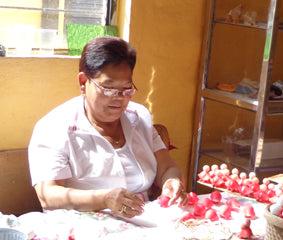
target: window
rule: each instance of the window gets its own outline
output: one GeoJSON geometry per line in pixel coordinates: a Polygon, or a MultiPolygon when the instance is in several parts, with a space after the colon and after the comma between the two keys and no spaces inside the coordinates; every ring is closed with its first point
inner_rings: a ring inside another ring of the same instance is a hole
{"type": "Polygon", "coordinates": [[[38,54],[44,47],[43,39],[47,40],[47,50],[52,48],[61,53],[68,49],[68,41],[67,24],[96,25],[106,26],[115,24],[115,18],[116,0],[29,0],[0,0],[0,44],[5,46],[7,55],[24,55],[29,53],[23,51],[28,51],[32,48],[32,55],[38,54]],[[52,42],[54,46],[50,46],[52,42]]]}

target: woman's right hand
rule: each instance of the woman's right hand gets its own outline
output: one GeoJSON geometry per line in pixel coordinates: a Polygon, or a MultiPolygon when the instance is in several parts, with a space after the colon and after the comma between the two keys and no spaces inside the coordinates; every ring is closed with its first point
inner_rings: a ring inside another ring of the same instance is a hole
{"type": "Polygon", "coordinates": [[[132,192],[127,190],[123,188],[116,188],[118,189],[113,189],[106,193],[104,199],[107,208],[111,209],[113,212],[124,217],[131,218],[135,216],[140,215],[143,213],[143,208],[145,204],[145,202],[137,195],[132,192]]]}

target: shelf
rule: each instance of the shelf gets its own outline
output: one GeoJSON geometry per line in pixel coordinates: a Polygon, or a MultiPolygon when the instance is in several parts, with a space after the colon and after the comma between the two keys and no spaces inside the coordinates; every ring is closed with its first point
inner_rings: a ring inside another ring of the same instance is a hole
{"type": "MultiPolygon", "coordinates": [[[[214,151],[210,150],[208,151],[202,151],[201,154],[214,158],[222,162],[233,165],[233,166],[245,169],[248,171],[252,171],[255,169],[250,168],[249,164],[250,162],[250,156],[248,155],[244,156],[240,156],[235,154],[226,155],[228,154],[220,150],[216,150],[214,151]]],[[[282,168],[283,170],[283,164],[282,166],[283,159],[281,158],[277,158],[279,159],[262,159],[261,161],[261,165],[257,167],[259,167],[262,169],[275,169],[282,168]]]]}
{"type": "Polygon", "coordinates": [[[230,164],[236,167],[242,168],[248,171],[252,171],[251,170],[249,167],[249,161],[250,161],[248,156],[246,157],[238,156],[234,154],[228,154],[223,151],[219,150],[213,150],[215,151],[210,150],[206,151],[201,151],[202,156],[203,155],[209,156],[207,157],[213,158],[225,163],[230,164]]]}
{"type": "Polygon", "coordinates": [[[268,115],[283,115],[283,99],[279,99],[281,100],[269,100],[268,103],[268,115]]]}
{"type": "Polygon", "coordinates": [[[243,108],[252,111],[257,111],[258,107],[258,101],[242,94],[232,93],[223,91],[216,89],[209,89],[207,88],[202,91],[202,96],[205,98],[211,99],[217,101],[228,104],[243,108]]]}
{"type": "MultiPolygon", "coordinates": [[[[246,96],[242,94],[234,93],[227,92],[216,89],[207,89],[209,88],[202,90],[203,97],[224,103],[232,105],[253,111],[257,111],[258,105],[258,101],[246,96]]],[[[283,99],[279,99],[281,100],[269,100],[268,103],[268,115],[283,115],[283,99]]]]}
{"type": "Polygon", "coordinates": [[[257,22],[256,25],[249,25],[245,24],[242,22],[238,24],[237,24],[230,22],[226,22],[226,20],[224,19],[217,19],[213,22],[217,23],[226,24],[242,27],[252,28],[257,29],[261,29],[266,30],[267,28],[267,24],[263,22],[257,22]]]}
{"type": "Polygon", "coordinates": [[[208,19],[204,44],[205,52],[202,58],[202,78],[199,86],[197,106],[194,133],[194,140],[195,144],[192,154],[194,167],[193,178],[193,189],[196,190],[197,175],[196,171],[204,164],[220,164],[225,163],[232,167],[236,167],[246,172],[254,171],[262,177],[283,172],[283,158],[282,151],[283,137],[282,133],[283,98],[278,97],[271,99],[270,88],[273,79],[281,79],[282,72],[280,66],[282,55],[282,39],[283,23],[281,18],[282,14],[280,7],[282,0],[260,1],[247,1],[247,9],[252,9],[258,13],[256,24],[249,24],[241,18],[239,23],[227,22],[225,17],[233,1],[225,1],[209,0],[208,19]],[[251,94],[245,94],[249,91],[232,91],[236,81],[246,77],[255,80],[256,88],[251,94]],[[220,83],[227,83],[227,89],[216,86],[220,83]],[[281,140],[273,143],[274,138],[281,140]]]}
{"type": "Polygon", "coordinates": [[[283,185],[283,174],[276,174],[276,175],[269,177],[269,179],[277,184],[282,183],[283,185]]]}
{"type": "MultiPolygon", "coordinates": [[[[249,200],[250,201],[256,201],[256,199],[249,197],[241,195],[239,192],[234,192],[227,190],[229,189],[224,188],[216,187],[211,184],[206,183],[199,181],[197,181],[197,183],[206,187],[210,188],[214,190],[217,190],[223,192],[227,192],[231,194],[237,196],[235,197],[240,197],[240,198],[249,200]]],[[[266,205],[269,203],[263,203],[261,204],[266,204],[266,205]]]]}

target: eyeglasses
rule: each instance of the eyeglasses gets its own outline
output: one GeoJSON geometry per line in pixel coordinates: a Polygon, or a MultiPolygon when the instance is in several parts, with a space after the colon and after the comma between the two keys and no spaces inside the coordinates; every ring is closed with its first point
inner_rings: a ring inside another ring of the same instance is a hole
{"type": "Polygon", "coordinates": [[[132,87],[129,89],[128,89],[121,91],[117,89],[111,88],[105,88],[101,86],[95,81],[93,79],[89,78],[90,81],[103,92],[104,95],[110,97],[115,97],[121,94],[126,97],[132,97],[135,93],[137,90],[137,89],[133,82],[132,84],[132,87]]]}

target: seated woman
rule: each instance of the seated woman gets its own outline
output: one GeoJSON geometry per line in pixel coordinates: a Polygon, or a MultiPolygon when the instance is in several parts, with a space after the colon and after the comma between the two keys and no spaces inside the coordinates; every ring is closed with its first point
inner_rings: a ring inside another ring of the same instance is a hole
{"type": "Polygon", "coordinates": [[[136,53],[134,48],[124,40],[114,37],[100,37],[92,40],[84,47],[80,61],[78,78],[81,94],[57,107],[41,119],[35,126],[29,146],[29,160],[32,182],[42,206],[45,209],[75,209],[81,211],[97,211],[105,209],[110,209],[115,213],[129,218],[142,214],[148,191],[154,181],[162,190],[162,194],[171,196],[170,204],[187,205],[187,197],[184,190],[183,178],[181,170],[171,158],[164,144],[152,124],[152,119],[150,113],[145,107],[130,100],[137,90],[132,79],[133,72],[136,61],[136,53]]]}

